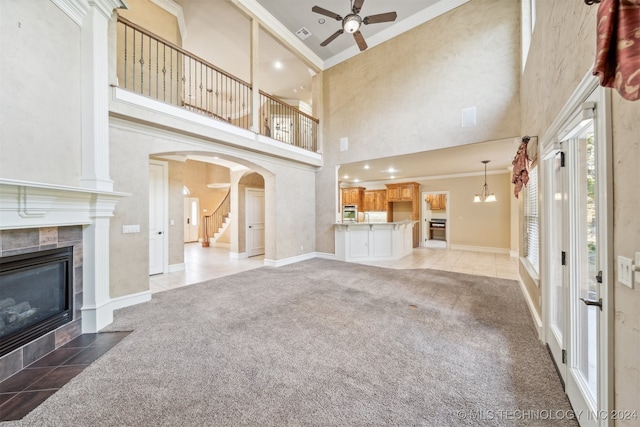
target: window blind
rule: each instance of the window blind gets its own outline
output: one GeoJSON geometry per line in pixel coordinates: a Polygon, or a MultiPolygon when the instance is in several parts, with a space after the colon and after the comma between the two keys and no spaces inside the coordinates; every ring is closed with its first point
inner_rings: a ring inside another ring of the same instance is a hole
{"type": "Polygon", "coordinates": [[[525,256],[529,261],[536,272],[539,272],[539,226],[538,203],[538,167],[532,167],[529,172],[529,180],[528,184],[525,188],[524,211],[525,229],[525,256]]]}

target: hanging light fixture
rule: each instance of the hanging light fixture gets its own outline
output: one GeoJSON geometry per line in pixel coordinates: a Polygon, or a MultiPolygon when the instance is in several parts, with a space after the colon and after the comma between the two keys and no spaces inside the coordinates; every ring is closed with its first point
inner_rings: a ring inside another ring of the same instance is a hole
{"type": "Polygon", "coordinates": [[[483,202],[496,202],[497,200],[494,193],[490,193],[486,180],[487,174],[487,164],[491,160],[485,160],[481,162],[484,163],[485,169],[485,178],[484,183],[481,194],[476,194],[473,201],[474,203],[483,202]]]}

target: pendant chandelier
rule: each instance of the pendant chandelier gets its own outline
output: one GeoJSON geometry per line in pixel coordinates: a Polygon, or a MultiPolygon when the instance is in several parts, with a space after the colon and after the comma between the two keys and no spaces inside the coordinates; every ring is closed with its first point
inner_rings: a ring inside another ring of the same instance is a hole
{"type": "Polygon", "coordinates": [[[485,169],[485,178],[484,183],[481,194],[476,194],[473,201],[474,203],[483,202],[496,202],[497,200],[494,193],[490,193],[486,180],[487,174],[487,164],[491,160],[485,160],[481,162],[484,163],[485,169]]]}

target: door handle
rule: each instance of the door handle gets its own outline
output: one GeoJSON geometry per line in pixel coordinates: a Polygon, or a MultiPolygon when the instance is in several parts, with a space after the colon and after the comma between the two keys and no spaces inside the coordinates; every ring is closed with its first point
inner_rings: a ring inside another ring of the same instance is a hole
{"type": "Polygon", "coordinates": [[[158,231],[157,234],[160,235],[164,232],[161,231],[158,231]]]}
{"type": "Polygon", "coordinates": [[[251,224],[250,226],[249,224],[248,228],[252,228],[251,224]]]}
{"type": "Polygon", "coordinates": [[[602,277],[602,273],[601,269],[595,277],[597,282],[598,283],[602,283],[603,275],[602,277]]]}
{"type": "Polygon", "coordinates": [[[599,307],[600,311],[602,311],[602,300],[601,298],[597,300],[593,300],[582,298],[578,298],[582,301],[588,306],[595,306],[599,307]]]}

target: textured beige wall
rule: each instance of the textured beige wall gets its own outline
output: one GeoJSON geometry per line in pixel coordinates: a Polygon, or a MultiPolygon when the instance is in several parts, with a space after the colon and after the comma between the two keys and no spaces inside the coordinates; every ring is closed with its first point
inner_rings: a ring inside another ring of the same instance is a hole
{"type": "Polygon", "coordinates": [[[77,186],[81,175],[81,74],[80,27],[76,24],[49,0],[1,0],[0,5],[0,74],[2,82],[0,86],[0,177],[31,181],[77,186]]]}
{"type": "MultiPolygon", "coordinates": [[[[548,0],[537,2],[538,17],[529,56],[522,79],[522,133],[533,135],[543,135],[566,101],[593,64],[595,53],[595,43],[596,7],[587,7],[581,2],[553,2],[548,0]]],[[[636,251],[640,251],[640,194],[638,165],[640,161],[640,102],[623,101],[616,92],[612,96],[613,156],[613,194],[608,198],[613,202],[614,218],[614,236],[613,259],[620,255],[632,258],[636,251]]],[[[615,409],[640,410],[640,315],[640,288],[629,289],[614,281],[611,285],[614,289],[614,363],[615,409]]],[[[636,425],[637,420],[617,421],[614,425],[627,426],[636,425]]],[[[537,303],[539,294],[538,290],[528,286],[533,301],[537,303]]]]}
{"type": "Polygon", "coordinates": [[[467,144],[516,136],[520,134],[519,77],[520,58],[519,33],[520,4],[516,1],[494,0],[474,0],[391,40],[368,50],[324,72],[323,148],[325,166],[319,174],[316,191],[318,211],[317,242],[319,251],[334,253],[334,233],[331,225],[335,220],[337,191],[335,165],[356,161],[467,144]],[[461,109],[477,106],[477,126],[461,127],[461,109]],[[340,137],[349,137],[349,151],[339,152],[340,137]]]}
{"type": "Polygon", "coordinates": [[[168,161],[169,173],[169,222],[173,221],[174,225],[169,224],[169,265],[183,264],[184,260],[184,226],[184,205],[183,201],[184,163],[177,161],[168,161]]]}
{"type": "Polygon", "coordinates": [[[450,245],[469,246],[509,250],[510,246],[511,203],[510,186],[510,175],[506,173],[487,175],[487,183],[491,192],[495,193],[498,202],[492,203],[473,203],[473,196],[481,190],[484,182],[484,176],[478,176],[418,181],[421,185],[420,192],[441,191],[449,191],[449,217],[448,224],[450,235],[450,245]]]}
{"type": "Polygon", "coordinates": [[[118,14],[136,24],[172,43],[181,46],[181,37],[176,17],[149,0],[125,0],[129,9],[117,9],[118,14]]]}

